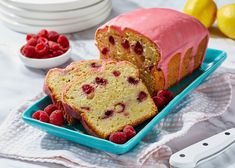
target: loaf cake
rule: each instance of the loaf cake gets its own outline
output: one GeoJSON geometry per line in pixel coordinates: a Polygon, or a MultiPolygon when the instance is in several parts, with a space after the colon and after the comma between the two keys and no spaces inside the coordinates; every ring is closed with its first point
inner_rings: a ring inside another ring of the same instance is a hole
{"type": "Polygon", "coordinates": [[[73,113],[77,113],[80,117],[84,128],[91,134],[103,138],[108,138],[111,133],[122,130],[127,125],[135,126],[152,117],[157,114],[157,109],[146,87],[140,78],[138,69],[132,64],[126,61],[117,62],[113,61],[109,61],[107,62],[103,62],[102,66],[96,69],[96,72],[88,72],[79,77],[80,78],[67,86],[63,93],[62,99],[65,109],[70,109],[66,112],[73,113]]]}
{"type": "Polygon", "coordinates": [[[140,76],[148,88],[150,93],[163,89],[166,89],[179,81],[184,77],[192,73],[196,69],[200,67],[204,56],[208,41],[208,31],[199,21],[192,17],[174,10],[161,8],[150,8],[148,9],[140,9],[130,12],[122,14],[116,17],[97,29],[96,34],[96,43],[99,50],[101,59],[111,58],[120,61],[125,60],[131,62],[139,68],[140,72],[140,76]]]}
{"type": "Polygon", "coordinates": [[[78,118],[78,116],[76,116],[76,112],[72,118],[63,108],[62,101],[61,103],[62,92],[65,86],[66,86],[71,82],[75,80],[84,73],[85,73],[90,70],[95,69],[100,66],[101,66],[102,62],[102,60],[88,60],[84,61],[77,61],[72,63],[64,69],[58,68],[56,68],[49,70],[46,76],[44,84],[44,90],[51,98],[53,102],[57,107],[58,108],[63,111],[66,120],[71,124],[75,122],[74,118],[78,118]]]}

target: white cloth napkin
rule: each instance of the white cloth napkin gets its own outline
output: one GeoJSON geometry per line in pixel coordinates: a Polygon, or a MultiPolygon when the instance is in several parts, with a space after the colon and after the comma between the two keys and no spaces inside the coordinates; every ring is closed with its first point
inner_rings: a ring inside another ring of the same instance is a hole
{"type": "Polygon", "coordinates": [[[222,73],[215,73],[195,90],[191,93],[165,118],[131,151],[122,155],[117,155],[104,152],[87,147],[53,136],[32,127],[28,125],[21,119],[23,111],[37,100],[44,96],[42,93],[31,100],[11,111],[7,119],[2,124],[0,127],[0,156],[24,160],[44,162],[61,164],[62,165],[73,168],[78,167],[118,167],[153,167],[168,167],[168,159],[172,153],[171,148],[165,144],[175,138],[185,135],[190,128],[195,124],[201,121],[210,119],[212,117],[218,116],[224,113],[230,104],[232,96],[232,84],[234,76],[230,74],[222,73]]]}

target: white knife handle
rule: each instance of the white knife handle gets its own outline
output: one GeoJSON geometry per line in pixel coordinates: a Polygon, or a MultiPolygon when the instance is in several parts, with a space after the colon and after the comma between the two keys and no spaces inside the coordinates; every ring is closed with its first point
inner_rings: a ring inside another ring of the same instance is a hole
{"type": "Polygon", "coordinates": [[[211,157],[232,144],[235,140],[235,128],[233,128],[226,131],[220,133],[208,138],[194,144],[184,149],[177,152],[172,155],[169,162],[172,167],[183,168],[192,168],[196,166],[197,162],[206,158],[211,157]]]}

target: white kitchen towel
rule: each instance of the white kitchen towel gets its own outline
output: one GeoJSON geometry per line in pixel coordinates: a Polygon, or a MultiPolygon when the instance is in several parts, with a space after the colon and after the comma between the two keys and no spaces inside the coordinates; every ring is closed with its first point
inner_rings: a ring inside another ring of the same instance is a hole
{"type": "Polygon", "coordinates": [[[42,93],[14,110],[9,114],[8,118],[4,121],[0,127],[0,156],[30,161],[34,161],[54,163],[60,164],[70,168],[81,167],[105,167],[110,168],[117,167],[153,167],[168,167],[168,159],[172,153],[170,147],[167,146],[166,143],[178,137],[185,135],[192,126],[200,121],[207,120],[212,117],[218,116],[224,113],[230,105],[232,96],[232,87],[235,78],[233,75],[225,73],[215,73],[195,90],[182,100],[177,107],[152,130],[134,149],[127,153],[122,155],[117,155],[104,152],[77,144],[45,133],[28,125],[21,119],[23,111],[39,99],[45,95],[42,93]]]}

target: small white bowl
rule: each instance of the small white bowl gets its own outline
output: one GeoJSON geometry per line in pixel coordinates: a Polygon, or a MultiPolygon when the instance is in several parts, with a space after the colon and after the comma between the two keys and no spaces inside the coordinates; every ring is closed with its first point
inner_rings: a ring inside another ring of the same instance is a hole
{"type": "Polygon", "coordinates": [[[51,58],[40,59],[34,58],[29,58],[25,56],[21,53],[21,48],[18,53],[18,54],[21,60],[24,64],[25,66],[38,69],[47,69],[56,67],[60,65],[61,65],[69,60],[71,52],[71,46],[65,53],[59,56],[51,58]]]}

